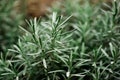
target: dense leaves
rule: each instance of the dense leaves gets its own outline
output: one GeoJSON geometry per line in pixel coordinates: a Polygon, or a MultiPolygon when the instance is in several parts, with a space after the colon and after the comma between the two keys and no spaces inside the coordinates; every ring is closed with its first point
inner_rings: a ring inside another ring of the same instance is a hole
{"type": "MultiPolygon", "coordinates": [[[[107,11],[106,11],[100,8],[100,6],[94,7],[90,5],[88,1],[83,4],[85,5],[81,5],[75,0],[75,6],[69,6],[63,5],[65,6],[62,13],[63,13],[65,17],[61,16],[58,16],[56,12],[53,13],[52,18],[50,15],[48,20],[39,19],[38,21],[35,17],[33,20],[31,20],[27,21],[28,25],[30,28],[30,30],[27,30],[22,27],[20,27],[25,33],[23,36],[18,39],[18,41],[17,45],[13,45],[14,48],[10,49],[6,55],[1,54],[0,63],[0,79],[3,80],[119,80],[120,78],[120,46],[119,17],[119,2],[115,1],[113,1],[113,6],[109,8],[112,9],[107,11]],[[72,16],[68,16],[69,11],[72,16]]],[[[68,3],[67,1],[66,1],[67,5],[68,3]]],[[[71,3],[69,2],[69,4],[73,4],[71,3]]],[[[57,10],[55,11],[59,11],[61,10],[57,10]]]]}

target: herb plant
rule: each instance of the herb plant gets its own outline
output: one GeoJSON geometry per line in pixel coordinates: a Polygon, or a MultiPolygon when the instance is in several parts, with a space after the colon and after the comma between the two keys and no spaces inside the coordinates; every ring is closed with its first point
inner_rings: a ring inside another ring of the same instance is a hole
{"type": "Polygon", "coordinates": [[[18,26],[20,25],[24,22],[22,21],[23,17],[23,14],[18,14],[15,9],[14,6],[14,4],[15,0],[0,0],[0,52],[6,51],[6,49],[11,47],[12,44],[16,44],[14,43],[16,42],[18,38],[19,33],[18,29],[19,31],[18,26]]]}
{"type": "MultiPolygon", "coordinates": [[[[52,18],[50,14],[48,17],[48,20],[39,19],[35,18],[32,20],[27,21],[28,25],[30,28],[30,30],[27,30],[22,27],[19,27],[26,33],[21,37],[19,37],[17,45],[13,45],[13,48],[8,51],[6,55],[1,54],[0,63],[0,79],[3,80],[119,80],[120,78],[120,69],[119,71],[120,63],[120,43],[119,18],[119,0],[118,2],[117,0],[112,2],[112,6],[105,5],[105,6],[110,8],[111,9],[107,11],[100,8],[100,6],[94,7],[87,1],[82,5],[80,5],[77,1],[75,6],[70,6],[64,5],[63,13],[61,10],[62,15],[64,16],[58,16],[56,12],[53,13],[52,18]],[[68,17],[67,14],[69,15],[72,14],[72,16],[68,17]],[[73,7],[75,8],[70,8],[73,7]]],[[[67,1],[63,4],[72,4],[72,1],[71,3],[67,1]]],[[[60,11],[60,10],[56,8],[55,11],[60,11]]]]}

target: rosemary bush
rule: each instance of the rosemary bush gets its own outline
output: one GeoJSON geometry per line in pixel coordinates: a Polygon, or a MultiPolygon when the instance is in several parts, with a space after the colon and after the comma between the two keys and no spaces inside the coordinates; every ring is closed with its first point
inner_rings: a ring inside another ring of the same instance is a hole
{"type": "MultiPolygon", "coordinates": [[[[33,20],[27,21],[28,25],[30,28],[30,30],[27,30],[22,27],[20,27],[25,33],[23,36],[18,39],[18,41],[17,45],[13,45],[13,49],[9,49],[8,53],[4,56],[1,52],[0,65],[0,79],[3,80],[120,80],[120,68],[119,70],[120,64],[120,43],[119,18],[119,9],[120,11],[119,1],[112,1],[113,5],[111,6],[105,5],[105,6],[110,8],[110,10],[106,11],[100,8],[100,6],[94,7],[90,5],[88,1],[81,5],[77,1],[75,5],[76,6],[69,6],[63,5],[66,6],[63,10],[63,13],[65,17],[61,16],[58,16],[57,13],[53,13],[52,18],[50,15],[48,20],[36,19],[35,17],[33,20]],[[73,15],[69,17],[68,18],[67,13],[68,15],[73,14],[73,15]],[[67,11],[68,8],[72,10],[67,11]]],[[[67,1],[63,4],[72,4],[72,1],[71,3],[67,1]]],[[[54,10],[57,11],[61,11],[58,9],[54,10]]]]}
{"type": "Polygon", "coordinates": [[[22,24],[23,23],[22,20],[23,16],[22,18],[22,14],[18,14],[16,13],[13,5],[14,5],[15,0],[0,0],[0,51],[5,51],[7,47],[8,49],[14,42],[15,44],[15,40],[16,42],[18,37],[19,32],[18,34],[19,30],[18,32],[18,27],[17,26],[22,24]]]}

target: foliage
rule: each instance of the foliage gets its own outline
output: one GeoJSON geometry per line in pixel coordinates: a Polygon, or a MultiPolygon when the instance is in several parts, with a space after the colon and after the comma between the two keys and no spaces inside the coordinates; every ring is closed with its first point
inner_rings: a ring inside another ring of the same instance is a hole
{"type": "Polygon", "coordinates": [[[22,20],[22,14],[18,14],[16,13],[13,5],[14,5],[15,0],[0,0],[0,51],[6,50],[5,49],[10,47],[11,44],[15,43],[15,41],[16,41],[18,37],[18,31],[19,33],[18,28],[17,26],[22,24],[23,23],[22,20]]]}
{"type": "MultiPolygon", "coordinates": [[[[38,79],[45,80],[119,80],[120,78],[120,69],[119,71],[120,63],[120,43],[119,18],[119,4],[117,1],[113,1],[113,6],[111,7],[107,5],[104,6],[110,7],[110,10],[106,11],[100,8],[100,6],[94,7],[89,4],[89,2],[85,2],[86,5],[80,5],[77,1],[75,6],[68,6],[64,7],[64,11],[67,11],[69,7],[71,10],[68,11],[70,12],[65,12],[63,13],[65,17],[59,16],[57,16],[57,13],[53,13],[52,18],[50,15],[48,20],[45,20],[45,21],[41,19],[37,20],[36,18],[27,22],[30,29],[29,31],[21,27],[20,27],[24,32],[25,30],[25,35],[19,38],[17,45],[13,45],[14,49],[9,49],[9,51],[4,57],[1,52],[0,65],[0,79],[3,80],[40,80],[38,79]],[[68,17],[69,14],[73,14],[72,16],[68,17]]],[[[59,10],[55,9],[57,10],[55,11],[61,11],[59,10]]]]}

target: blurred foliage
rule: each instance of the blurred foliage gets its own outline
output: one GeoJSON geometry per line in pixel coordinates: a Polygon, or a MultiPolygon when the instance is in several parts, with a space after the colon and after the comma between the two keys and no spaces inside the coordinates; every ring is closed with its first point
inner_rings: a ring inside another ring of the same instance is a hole
{"type": "Polygon", "coordinates": [[[22,24],[23,22],[22,23],[23,15],[24,14],[18,14],[16,11],[15,7],[14,6],[15,0],[0,0],[0,51],[4,51],[7,49],[5,48],[10,48],[11,44],[15,43],[16,42],[18,38],[19,30],[18,26],[22,24]]]}

